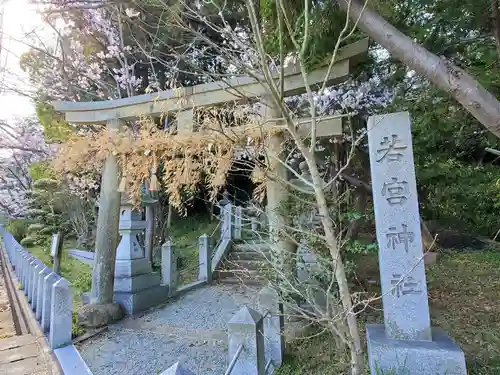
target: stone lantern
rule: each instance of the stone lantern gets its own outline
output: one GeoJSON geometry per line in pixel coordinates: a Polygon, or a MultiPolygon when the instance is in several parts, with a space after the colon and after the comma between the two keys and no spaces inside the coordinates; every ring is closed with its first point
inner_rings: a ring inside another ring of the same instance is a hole
{"type": "Polygon", "coordinates": [[[119,225],[119,232],[121,236],[121,240],[118,246],[116,254],[114,290],[114,296],[115,302],[121,304],[128,313],[134,313],[148,308],[165,301],[168,296],[168,286],[161,285],[161,275],[152,271],[152,267],[150,262],[145,256],[144,248],[139,244],[137,236],[144,230],[146,226],[139,211],[135,210],[131,201],[122,198],[120,210],[119,225]]]}

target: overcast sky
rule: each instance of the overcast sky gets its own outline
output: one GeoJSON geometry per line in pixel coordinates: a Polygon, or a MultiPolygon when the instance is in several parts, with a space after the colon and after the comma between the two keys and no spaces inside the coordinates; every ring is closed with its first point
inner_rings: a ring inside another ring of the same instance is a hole
{"type": "MultiPolygon", "coordinates": [[[[9,86],[15,85],[20,91],[27,86],[26,76],[19,67],[19,57],[28,50],[28,47],[10,38],[22,40],[26,38],[26,34],[35,30],[39,30],[43,25],[41,18],[38,14],[36,8],[30,4],[28,0],[5,0],[3,22],[2,49],[0,55],[0,65],[5,68],[5,72],[0,77],[7,82],[9,86]]],[[[17,116],[23,117],[28,116],[34,113],[34,104],[26,97],[9,92],[5,92],[0,95],[0,118],[7,119],[17,116]]]]}

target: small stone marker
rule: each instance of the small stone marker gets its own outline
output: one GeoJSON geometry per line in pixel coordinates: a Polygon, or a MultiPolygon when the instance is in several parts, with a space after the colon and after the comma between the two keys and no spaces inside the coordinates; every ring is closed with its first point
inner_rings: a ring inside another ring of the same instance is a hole
{"type": "Polygon", "coordinates": [[[49,340],[51,348],[54,349],[71,344],[72,332],[72,296],[68,281],[62,278],[55,282],[52,288],[52,305],[50,319],[49,340]]]}
{"type": "Polygon", "coordinates": [[[211,267],[212,259],[212,253],[211,249],[210,238],[207,234],[203,234],[199,239],[199,271],[198,280],[203,281],[201,280],[206,280],[209,285],[212,281],[212,271],[211,267]]]}
{"type": "Polygon", "coordinates": [[[228,359],[230,364],[242,344],[243,348],[233,369],[233,374],[244,375],[265,375],[265,360],[263,326],[263,318],[260,313],[246,306],[244,306],[232,317],[228,324],[228,359]]]}
{"type": "Polygon", "coordinates": [[[284,328],[284,320],[283,305],[280,301],[278,293],[275,289],[269,287],[265,287],[258,293],[257,302],[259,311],[264,317],[263,327],[264,331],[266,362],[271,360],[275,369],[281,366],[283,362],[285,349],[284,328]]]}
{"type": "Polygon", "coordinates": [[[410,117],[407,112],[369,117],[368,124],[368,136],[377,239],[379,246],[379,259],[384,317],[384,325],[367,325],[368,353],[371,373],[376,374],[384,372],[409,375],[425,374],[446,375],[466,375],[464,355],[460,348],[440,329],[431,330],[420,225],[420,220],[413,157],[410,117]]]}
{"type": "Polygon", "coordinates": [[[194,373],[189,370],[184,368],[177,362],[165,371],[160,374],[161,375],[195,375],[194,373]]]}
{"type": "Polygon", "coordinates": [[[53,259],[53,269],[52,267],[53,272],[58,273],[60,272],[61,249],[62,245],[62,234],[60,232],[52,234],[51,245],[50,254],[53,259]]]}
{"type": "Polygon", "coordinates": [[[60,234],[58,233],[54,233],[53,235],[52,233],[51,244],[50,253],[51,257],[55,258],[58,252],[59,242],[60,234]]]}

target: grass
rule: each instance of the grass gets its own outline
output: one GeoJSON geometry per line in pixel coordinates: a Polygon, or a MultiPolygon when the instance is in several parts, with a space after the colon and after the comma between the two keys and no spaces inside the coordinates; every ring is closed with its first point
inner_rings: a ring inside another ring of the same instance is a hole
{"type": "MultiPolygon", "coordinates": [[[[178,258],[179,286],[197,280],[199,261],[199,246],[198,248],[199,237],[204,234],[211,236],[217,225],[218,222],[215,218],[211,223],[206,216],[198,215],[184,218],[176,218],[171,227],[170,234],[176,254],[178,258]]],[[[218,238],[219,233],[215,233],[213,237],[218,238]]]]}
{"type": "Polygon", "coordinates": [[[484,252],[475,252],[453,253],[445,255],[442,260],[432,267],[428,275],[429,291],[429,297],[431,305],[431,317],[433,325],[441,327],[449,333],[465,352],[470,375],[500,375],[500,248],[494,248],[484,252]]]}
{"type": "MultiPolygon", "coordinates": [[[[500,375],[500,246],[493,245],[486,251],[468,251],[462,252],[448,251],[441,255],[437,263],[427,268],[427,276],[432,325],[443,328],[461,347],[465,353],[469,375],[500,375]]],[[[284,366],[275,373],[279,375],[290,375],[313,374],[321,375],[349,373],[349,357],[344,353],[338,353],[335,348],[333,338],[325,334],[308,341],[295,341],[288,345],[284,366]]],[[[359,265],[363,272],[372,275],[379,272],[372,267],[378,263],[374,256],[359,265]]],[[[382,322],[382,316],[380,311],[373,309],[360,318],[365,322],[382,322]]]]}

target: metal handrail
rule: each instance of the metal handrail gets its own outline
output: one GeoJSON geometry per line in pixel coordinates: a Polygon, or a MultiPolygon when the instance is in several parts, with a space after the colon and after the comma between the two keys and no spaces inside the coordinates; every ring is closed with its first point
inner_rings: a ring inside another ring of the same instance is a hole
{"type": "Polygon", "coordinates": [[[266,374],[268,370],[272,363],[272,362],[271,358],[267,363],[265,367],[265,372],[266,374]]]}
{"type": "Polygon", "coordinates": [[[243,344],[240,344],[240,345],[237,350],[226,371],[224,375],[230,375],[235,366],[238,359],[243,349],[243,344]]]}
{"type": "Polygon", "coordinates": [[[217,225],[213,231],[210,237],[213,237],[217,230],[220,226],[222,222],[222,220],[219,220],[218,224],[217,225]]]}
{"type": "Polygon", "coordinates": [[[183,268],[178,270],[178,274],[181,275],[182,275],[188,272],[188,271],[192,271],[196,269],[205,264],[204,261],[202,264],[198,263],[189,267],[183,268]]]}

